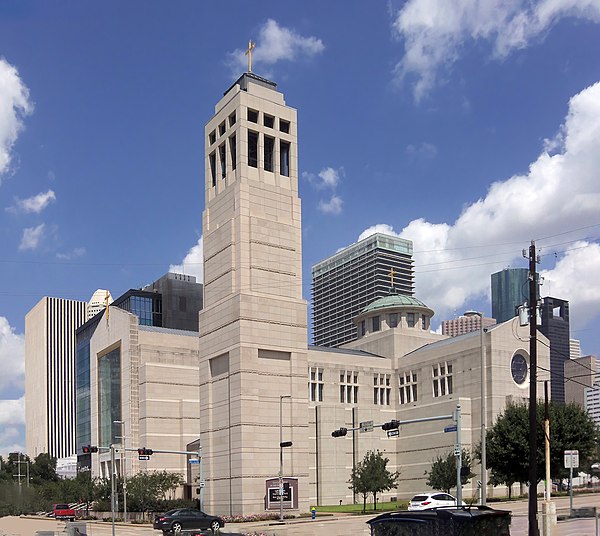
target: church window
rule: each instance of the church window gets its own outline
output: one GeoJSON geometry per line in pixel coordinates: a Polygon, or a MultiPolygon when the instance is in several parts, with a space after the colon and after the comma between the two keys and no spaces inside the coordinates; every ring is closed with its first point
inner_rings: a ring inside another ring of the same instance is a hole
{"type": "Polygon", "coordinates": [[[407,313],[407,323],[408,327],[414,327],[415,325],[415,313],[407,313]]]}
{"type": "Polygon", "coordinates": [[[324,388],[323,375],[323,368],[315,367],[310,367],[309,397],[311,402],[323,402],[323,392],[324,388]]]}
{"type": "Polygon", "coordinates": [[[237,119],[236,116],[236,112],[234,111],[229,117],[229,125],[230,127],[234,125],[235,124],[237,119]]]}
{"type": "Polygon", "coordinates": [[[421,315],[421,326],[423,330],[426,330],[427,321],[427,317],[425,315],[421,315]]]}
{"type": "Polygon", "coordinates": [[[357,404],[358,402],[358,372],[354,371],[340,371],[340,403],[357,404]]]}
{"type": "Polygon", "coordinates": [[[248,109],[247,112],[247,117],[248,121],[255,123],[258,123],[258,111],[250,109],[248,109]]]}
{"type": "Polygon", "coordinates": [[[290,144],[280,139],[280,174],[284,176],[290,176],[290,144]]]}
{"type": "Polygon", "coordinates": [[[263,115],[264,122],[264,126],[272,129],[274,125],[274,117],[266,114],[263,115]]]}
{"type": "Polygon", "coordinates": [[[267,171],[273,172],[274,164],[273,165],[274,150],[274,146],[275,142],[274,138],[269,137],[264,135],[264,169],[267,171]]]}
{"type": "Polygon", "coordinates": [[[290,129],[290,122],[282,119],[279,120],[280,131],[285,133],[289,133],[290,129]]]}
{"type": "Polygon", "coordinates": [[[209,134],[209,144],[211,145],[215,143],[216,139],[216,134],[214,130],[209,134]]]}
{"type": "Polygon", "coordinates": [[[373,399],[375,405],[390,405],[391,399],[391,395],[390,374],[375,373],[373,378],[374,382],[373,399]]]}
{"type": "Polygon", "coordinates": [[[226,152],[225,143],[223,143],[223,144],[219,146],[219,158],[220,162],[221,178],[225,180],[226,174],[226,152]]]}
{"type": "Polygon", "coordinates": [[[232,168],[234,170],[236,169],[237,155],[236,139],[236,135],[234,133],[229,139],[230,148],[230,152],[232,168]]]}
{"type": "Polygon", "coordinates": [[[380,317],[378,316],[374,316],[372,319],[372,331],[375,332],[380,330],[380,317]]]}
{"type": "Polygon", "coordinates": [[[216,153],[214,152],[209,155],[210,174],[211,172],[212,186],[216,186],[216,153]]]}
{"type": "Polygon", "coordinates": [[[366,332],[366,321],[364,320],[363,319],[360,323],[360,337],[365,336],[366,332]]]}
{"type": "Polygon", "coordinates": [[[409,404],[417,401],[418,397],[418,391],[417,376],[416,372],[408,371],[400,374],[398,378],[399,384],[399,394],[400,404],[409,404]]]}
{"type": "Polygon", "coordinates": [[[398,325],[398,313],[390,313],[389,318],[389,327],[392,328],[396,328],[398,325]]]}
{"type": "Polygon", "coordinates": [[[258,133],[250,131],[248,131],[248,165],[252,167],[258,167],[258,133]]]}
{"type": "Polygon", "coordinates": [[[443,362],[432,366],[433,388],[433,396],[438,397],[448,395],[453,393],[453,367],[451,363],[443,362]]]}
{"type": "Polygon", "coordinates": [[[219,126],[219,136],[220,136],[224,135],[226,128],[225,121],[223,121],[219,126]]]}

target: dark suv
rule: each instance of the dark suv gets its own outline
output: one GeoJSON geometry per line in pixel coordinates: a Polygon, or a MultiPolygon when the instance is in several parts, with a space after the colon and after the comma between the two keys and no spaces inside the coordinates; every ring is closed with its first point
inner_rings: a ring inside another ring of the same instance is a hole
{"type": "Polygon", "coordinates": [[[213,533],[218,533],[221,528],[225,526],[222,518],[207,514],[199,510],[188,508],[181,508],[168,511],[164,514],[155,516],[153,528],[158,530],[162,530],[164,534],[173,533],[184,530],[211,529],[213,533]]]}

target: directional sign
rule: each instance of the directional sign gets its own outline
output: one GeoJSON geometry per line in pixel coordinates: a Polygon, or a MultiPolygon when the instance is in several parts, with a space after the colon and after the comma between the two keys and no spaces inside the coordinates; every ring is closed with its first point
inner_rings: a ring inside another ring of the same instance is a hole
{"type": "Polygon", "coordinates": [[[146,461],[150,460],[150,456],[148,455],[139,455],[139,460],[142,461],[146,461]]]}
{"type": "Polygon", "coordinates": [[[189,464],[199,464],[199,459],[195,458],[190,458],[188,461],[189,464]]]}
{"type": "Polygon", "coordinates": [[[457,425],[455,424],[456,425],[451,425],[444,428],[444,432],[447,433],[452,432],[456,432],[457,430],[457,425]]]}
{"type": "Polygon", "coordinates": [[[372,432],[373,430],[373,420],[369,421],[361,422],[359,431],[362,433],[363,432],[372,432]]]}
{"type": "Polygon", "coordinates": [[[564,468],[579,468],[579,450],[564,450],[564,468]]]}
{"type": "Polygon", "coordinates": [[[399,432],[400,433],[398,429],[394,429],[392,430],[388,430],[387,433],[387,437],[395,437],[399,436],[399,432]]]}
{"type": "Polygon", "coordinates": [[[458,456],[457,457],[461,455],[461,446],[457,444],[455,444],[454,449],[454,456],[458,456]]]}

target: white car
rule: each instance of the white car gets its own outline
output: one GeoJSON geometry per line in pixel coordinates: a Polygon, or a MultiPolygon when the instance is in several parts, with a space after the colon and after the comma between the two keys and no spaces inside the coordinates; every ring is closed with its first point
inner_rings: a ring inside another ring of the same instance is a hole
{"type": "MultiPolygon", "coordinates": [[[[441,507],[456,507],[457,501],[455,497],[443,492],[428,492],[416,495],[410,500],[408,508],[409,511],[417,511],[431,509],[441,507]]],[[[463,500],[461,505],[466,506],[466,504],[463,500]]]]}

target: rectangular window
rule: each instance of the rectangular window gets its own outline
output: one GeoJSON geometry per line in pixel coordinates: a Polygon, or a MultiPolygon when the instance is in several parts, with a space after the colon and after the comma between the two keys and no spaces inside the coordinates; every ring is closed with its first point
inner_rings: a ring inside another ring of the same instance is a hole
{"type": "Polygon", "coordinates": [[[379,331],[380,329],[380,317],[378,316],[374,316],[372,319],[372,331],[375,332],[379,331]]]}
{"type": "Polygon", "coordinates": [[[280,140],[280,174],[284,176],[290,176],[290,143],[280,140]]]}
{"type": "Polygon", "coordinates": [[[280,119],[279,122],[280,131],[285,133],[289,133],[290,131],[290,125],[289,121],[286,121],[282,119],[280,119]]]}
{"type": "Polygon", "coordinates": [[[248,109],[247,112],[247,117],[248,121],[255,123],[258,123],[258,111],[250,109],[248,109]]]}
{"type": "Polygon", "coordinates": [[[340,403],[358,404],[358,372],[348,371],[342,371],[340,374],[340,403]]]}
{"type": "Polygon", "coordinates": [[[234,111],[229,117],[229,125],[230,127],[234,125],[236,122],[236,112],[234,111]]]}
{"type": "Polygon", "coordinates": [[[375,405],[391,405],[391,395],[390,374],[375,373],[373,380],[374,387],[373,390],[373,400],[375,405]]]}
{"type": "Polygon", "coordinates": [[[98,359],[98,387],[99,445],[108,445],[120,442],[117,438],[117,430],[113,425],[114,420],[121,420],[121,375],[120,368],[121,362],[120,347],[116,349],[98,359]]]}
{"type": "Polygon", "coordinates": [[[212,152],[209,156],[209,163],[212,182],[212,187],[216,186],[216,153],[212,152]]]}
{"type": "Polygon", "coordinates": [[[248,165],[252,167],[258,167],[258,133],[252,131],[248,131],[248,165]]]}
{"type": "Polygon", "coordinates": [[[219,135],[222,136],[225,132],[226,128],[225,123],[225,121],[221,123],[218,128],[219,130],[219,135]]]}
{"type": "Polygon", "coordinates": [[[266,114],[263,114],[264,124],[265,127],[270,128],[272,129],[274,125],[274,117],[266,114]]]}
{"type": "Polygon", "coordinates": [[[220,162],[221,178],[225,180],[226,174],[226,150],[225,143],[223,143],[223,144],[219,146],[219,158],[220,162]]]}
{"type": "Polygon", "coordinates": [[[309,382],[309,396],[311,402],[323,402],[323,369],[316,367],[310,367],[309,382]]]}
{"type": "Polygon", "coordinates": [[[390,328],[394,328],[398,326],[398,313],[390,313],[389,318],[389,326],[390,328]]]}
{"type": "Polygon", "coordinates": [[[407,326],[411,328],[415,326],[415,313],[407,313],[407,326]]]}
{"type": "Polygon", "coordinates": [[[209,135],[209,144],[211,145],[215,143],[216,139],[216,135],[215,131],[212,131],[209,135]]]}
{"type": "Polygon", "coordinates": [[[365,335],[366,331],[366,321],[364,320],[363,319],[360,323],[360,335],[361,337],[365,335]]]}
{"type": "Polygon", "coordinates": [[[275,142],[274,138],[269,137],[264,135],[264,168],[266,171],[273,172],[274,165],[273,161],[274,153],[274,146],[275,142]]]}
{"type": "Polygon", "coordinates": [[[236,139],[236,135],[234,134],[229,138],[230,152],[231,162],[232,166],[232,170],[236,170],[237,154],[236,139]]]}
{"type": "Polygon", "coordinates": [[[432,366],[433,396],[438,397],[453,394],[453,368],[451,363],[443,362],[432,366]]]}
{"type": "Polygon", "coordinates": [[[421,326],[424,331],[426,328],[426,317],[423,315],[421,315],[421,326]]]}

